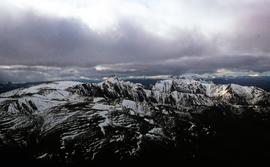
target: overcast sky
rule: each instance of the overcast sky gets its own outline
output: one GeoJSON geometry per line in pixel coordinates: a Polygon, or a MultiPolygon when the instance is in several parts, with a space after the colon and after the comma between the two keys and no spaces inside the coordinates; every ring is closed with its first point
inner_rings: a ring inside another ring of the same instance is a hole
{"type": "Polygon", "coordinates": [[[24,81],[59,79],[67,77],[83,78],[98,75],[120,74],[139,75],[177,74],[189,72],[200,73],[224,71],[234,71],[261,72],[270,71],[270,0],[155,0],[0,0],[0,81],[24,81]]]}

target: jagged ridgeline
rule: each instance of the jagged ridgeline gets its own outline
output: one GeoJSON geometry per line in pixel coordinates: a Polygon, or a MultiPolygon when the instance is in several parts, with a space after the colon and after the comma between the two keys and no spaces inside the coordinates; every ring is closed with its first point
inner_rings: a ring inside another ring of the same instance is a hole
{"type": "Polygon", "coordinates": [[[151,87],[146,88],[140,84],[122,81],[113,77],[99,83],[84,84],[79,82],[64,81],[49,83],[12,91],[0,94],[0,147],[1,157],[39,162],[54,162],[66,164],[92,163],[93,161],[104,160],[174,160],[229,159],[270,157],[270,125],[269,120],[270,94],[262,89],[254,87],[246,87],[232,84],[226,85],[217,85],[203,80],[183,79],[172,79],[160,81],[151,87]]]}

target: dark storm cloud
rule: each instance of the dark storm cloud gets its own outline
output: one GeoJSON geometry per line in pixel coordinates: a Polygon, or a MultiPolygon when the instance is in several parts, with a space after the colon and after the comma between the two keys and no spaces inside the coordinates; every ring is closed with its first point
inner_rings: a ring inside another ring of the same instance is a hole
{"type": "Polygon", "coordinates": [[[214,50],[214,44],[197,32],[182,31],[176,35],[176,39],[172,40],[163,39],[143,30],[140,26],[127,20],[123,20],[116,31],[99,34],[90,29],[79,20],[53,17],[38,15],[32,12],[26,12],[21,14],[19,19],[7,17],[1,17],[0,34],[0,58],[1,64],[20,64],[33,65],[37,64],[46,65],[58,65],[62,66],[69,65],[90,65],[133,62],[131,63],[143,63],[147,61],[159,60],[176,57],[209,54],[214,50]]]}
{"type": "MultiPolygon", "coordinates": [[[[214,71],[221,68],[228,69],[250,70],[262,72],[270,70],[270,12],[263,4],[255,6],[245,6],[242,13],[238,11],[239,22],[232,32],[226,35],[220,34],[209,36],[205,35],[198,30],[175,29],[174,37],[171,39],[163,38],[143,29],[141,25],[135,22],[131,19],[122,19],[116,29],[101,33],[92,30],[80,20],[73,18],[51,16],[38,13],[35,11],[21,10],[17,9],[15,13],[8,10],[4,10],[0,11],[0,67],[4,65],[25,65],[25,67],[16,67],[12,69],[0,68],[0,80],[14,80],[14,78],[21,81],[26,80],[40,80],[69,78],[71,74],[74,78],[94,76],[94,73],[101,75],[113,73],[142,74],[175,74],[187,72],[197,72],[201,73],[205,72],[214,71]],[[44,68],[37,68],[36,65],[43,65],[44,68]],[[50,68],[56,66],[57,68],[50,68]]],[[[221,4],[214,4],[217,6],[221,4]]]]}
{"type": "Polygon", "coordinates": [[[243,71],[248,70],[261,72],[268,71],[269,69],[270,60],[269,56],[259,56],[259,57],[251,55],[224,55],[220,56],[213,56],[197,57],[193,57],[174,59],[168,60],[164,63],[159,64],[159,68],[161,68],[167,66],[168,66],[167,72],[172,70],[176,75],[179,71],[188,72],[202,73],[209,72],[214,72],[218,69],[230,69],[243,71]]]}
{"type": "Polygon", "coordinates": [[[234,49],[238,49],[242,51],[249,51],[260,52],[269,53],[270,51],[270,9],[269,11],[270,2],[266,3],[261,5],[263,6],[257,6],[253,7],[253,10],[249,11],[246,15],[242,16],[239,20],[239,22],[235,29],[235,34],[233,39],[234,49]]]}
{"type": "Polygon", "coordinates": [[[1,64],[57,64],[62,65],[74,63],[79,63],[85,61],[85,54],[77,58],[76,55],[80,55],[81,50],[91,49],[92,43],[98,42],[96,34],[90,31],[87,27],[76,20],[72,19],[66,19],[50,17],[40,16],[32,12],[21,12],[19,18],[8,14],[0,16],[1,21],[0,30],[0,60],[1,64]]]}

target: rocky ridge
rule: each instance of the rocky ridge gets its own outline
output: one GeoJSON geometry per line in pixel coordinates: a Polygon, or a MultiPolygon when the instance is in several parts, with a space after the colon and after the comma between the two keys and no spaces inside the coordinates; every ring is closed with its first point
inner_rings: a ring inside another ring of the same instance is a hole
{"type": "MultiPolygon", "coordinates": [[[[209,141],[222,141],[241,130],[242,126],[246,126],[253,122],[262,122],[263,125],[251,127],[257,131],[257,128],[269,130],[270,93],[259,88],[242,86],[233,84],[225,85],[217,85],[203,80],[183,79],[171,79],[159,81],[149,89],[140,84],[123,81],[112,77],[100,83],[92,83],[86,84],[70,81],[62,81],[39,85],[28,88],[15,90],[0,94],[0,151],[5,153],[11,150],[19,150],[27,155],[30,159],[62,162],[69,163],[88,162],[105,159],[116,160],[133,160],[150,159],[159,157],[173,159],[192,159],[207,157],[205,147],[209,141]],[[220,139],[223,134],[225,138],[220,139]],[[234,130],[231,126],[235,126],[234,130]]],[[[210,152],[219,151],[208,147],[210,152]]]]}

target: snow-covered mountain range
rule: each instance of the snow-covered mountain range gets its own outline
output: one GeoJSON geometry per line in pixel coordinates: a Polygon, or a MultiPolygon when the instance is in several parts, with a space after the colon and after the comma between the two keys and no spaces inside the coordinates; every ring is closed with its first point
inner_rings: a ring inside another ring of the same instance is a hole
{"type": "Polygon", "coordinates": [[[268,121],[270,104],[270,93],[255,87],[247,87],[233,84],[223,85],[217,85],[204,80],[182,79],[171,79],[159,81],[150,88],[145,88],[143,85],[124,81],[112,77],[100,83],[92,83],[88,84],[71,81],[62,81],[43,84],[22,89],[18,89],[0,94],[0,152],[6,153],[10,150],[18,150],[26,154],[28,158],[36,160],[51,160],[68,163],[74,163],[84,161],[108,159],[114,160],[125,159],[140,159],[162,157],[190,159],[205,156],[205,151],[201,149],[202,143],[214,140],[220,134],[227,134],[223,127],[228,127],[232,125],[244,124],[248,121],[268,121]]]}

